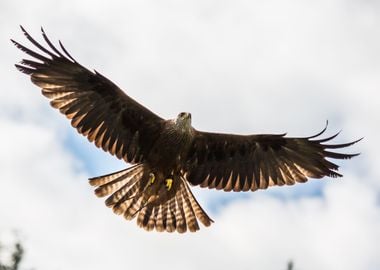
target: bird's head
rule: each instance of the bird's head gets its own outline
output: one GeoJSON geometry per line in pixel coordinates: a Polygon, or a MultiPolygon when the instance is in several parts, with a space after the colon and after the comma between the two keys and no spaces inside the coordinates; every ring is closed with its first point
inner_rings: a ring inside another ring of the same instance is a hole
{"type": "Polygon", "coordinates": [[[176,125],[182,128],[183,129],[187,129],[191,128],[191,114],[187,112],[183,112],[179,113],[175,121],[176,125]]]}

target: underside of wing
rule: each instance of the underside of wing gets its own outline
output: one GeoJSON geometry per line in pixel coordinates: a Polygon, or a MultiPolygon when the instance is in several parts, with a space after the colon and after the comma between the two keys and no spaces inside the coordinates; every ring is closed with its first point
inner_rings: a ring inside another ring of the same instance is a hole
{"type": "Polygon", "coordinates": [[[21,27],[26,37],[39,51],[34,51],[13,40],[12,41],[18,48],[33,58],[33,60],[24,59],[21,63],[16,65],[20,71],[31,76],[32,82],[42,88],[42,94],[51,100],[51,105],[70,119],[72,126],[97,146],[117,157],[133,163],[143,160],[156,140],[164,120],[128,96],[112,82],[97,72],[93,72],[80,65],[66,50],[60,41],[60,49],[56,48],[48,38],[42,28],[42,35],[48,47],[43,46],[35,40],[21,27]]]}
{"type": "Polygon", "coordinates": [[[187,156],[183,171],[187,180],[194,185],[228,191],[254,191],[258,189],[265,189],[270,186],[292,185],[298,182],[306,182],[308,178],[337,177],[342,176],[337,171],[339,166],[327,159],[348,159],[358,155],[337,153],[333,150],[348,147],[358,141],[342,144],[325,144],[335,138],[338,134],[327,138],[317,139],[326,129],[314,136],[301,138],[285,137],[285,134],[277,135],[251,135],[247,136],[211,133],[197,131],[192,145],[187,156]]]}

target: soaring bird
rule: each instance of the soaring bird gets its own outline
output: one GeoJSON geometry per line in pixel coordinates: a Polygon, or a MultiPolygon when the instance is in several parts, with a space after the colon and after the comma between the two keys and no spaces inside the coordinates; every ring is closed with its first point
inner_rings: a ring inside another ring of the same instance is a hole
{"type": "Polygon", "coordinates": [[[350,146],[360,140],[342,144],[325,144],[339,134],[326,138],[318,138],[326,129],[327,125],[320,133],[309,137],[286,137],[286,134],[241,135],[214,133],[199,131],[191,126],[191,113],[181,111],[175,119],[166,120],[160,117],[130,97],[111,81],[96,71],[92,71],[79,64],[67,51],[60,41],[58,48],[50,41],[41,27],[42,37],[46,43],[45,47],[32,38],[21,25],[21,31],[37,50],[32,50],[15,41],[11,40],[18,48],[30,56],[33,60],[24,59],[16,66],[18,70],[30,76],[32,82],[42,89],[42,94],[50,100],[50,104],[66,116],[77,131],[100,148],[133,165],[123,170],[89,179],[89,183],[96,188],[94,193],[100,197],[108,196],[105,202],[116,214],[123,215],[128,221],[137,217],[137,224],[148,231],[152,230],[183,233],[188,230],[192,232],[199,230],[198,220],[206,227],[213,222],[196,200],[191,191],[189,185],[227,191],[253,191],[274,186],[290,185],[307,182],[308,178],[339,177],[338,166],[327,159],[348,159],[358,155],[338,153],[333,150],[350,146]]]}

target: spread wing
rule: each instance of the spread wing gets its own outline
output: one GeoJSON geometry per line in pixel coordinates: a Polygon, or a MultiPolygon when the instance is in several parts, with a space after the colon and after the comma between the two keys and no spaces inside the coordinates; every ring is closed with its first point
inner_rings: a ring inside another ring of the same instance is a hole
{"type": "Polygon", "coordinates": [[[269,186],[293,185],[297,182],[305,182],[310,178],[321,178],[325,176],[336,177],[342,176],[337,172],[338,166],[327,159],[348,159],[359,154],[347,154],[337,153],[331,150],[347,147],[358,141],[342,144],[325,144],[339,134],[323,139],[317,139],[326,129],[314,136],[302,138],[295,138],[285,137],[285,134],[277,135],[251,135],[247,136],[211,133],[195,131],[195,137],[187,156],[183,170],[185,177],[191,184],[211,188],[222,189],[226,191],[254,191],[258,189],[265,189],[269,186]]]}
{"type": "Polygon", "coordinates": [[[12,41],[18,48],[33,58],[33,60],[24,60],[16,66],[20,71],[31,76],[32,82],[42,88],[42,94],[51,100],[50,103],[68,118],[77,131],[85,136],[98,147],[118,157],[132,163],[144,160],[158,135],[164,120],[147,109],[128,96],[112,82],[97,72],[92,72],[75,61],[60,43],[61,51],[52,44],[42,29],[42,35],[47,45],[47,49],[36,41],[21,27],[26,37],[39,51],[34,51],[13,40],[12,41]]]}

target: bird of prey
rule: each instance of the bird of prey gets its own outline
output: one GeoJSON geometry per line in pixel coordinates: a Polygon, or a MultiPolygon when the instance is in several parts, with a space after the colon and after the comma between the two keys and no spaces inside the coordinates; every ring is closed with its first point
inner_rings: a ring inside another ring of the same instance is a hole
{"type": "Polygon", "coordinates": [[[326,129],[316,135],[308,137],[286,137],[286,134],[241,135],[214,133],[199,131],[191,126],[191,113],[182,112],[174,119],[167,120],[163,119],[127,95],[115,84],[97,71],[92,71],[82,66],[71,56],[59,41],[59,47],[54,46],[42,29],[42,37],[46,43],[45,47],[32,38],[21,25],[24,36],[39,50],[32,50],[13,40],[14,45],[34,59],[30,60],[25,59],[15,66],[18,70],[30,76],[32,82],[42,89],[42,94],[50,100],[50,104],[66,116],[77,131],[100,148],[133,165],[124,170],[89,179],[89,183],[96,188],[94,193],[100,197],[108,196],[105,202],[116,214],[123,215],[128,221],[137,217],[137,224],[148,231],[152,230],[183,233],[187,231],[195,232],[199,229],[198,220],[206,227],[213,222],[201,207],[193,195],[189,185],[227,191],[253,191],[274,186],[291,185],[306,182],[308,178],[337,177],[343,176],[337,172],[338,166],[327,159],[348,159],[358,154],[337,153],[333,150],[350,146],[359,140],[342,144],[330,144],[326,143],[339,134],[325,138],[319,137],[326,129]]]}

